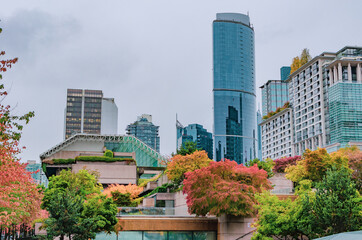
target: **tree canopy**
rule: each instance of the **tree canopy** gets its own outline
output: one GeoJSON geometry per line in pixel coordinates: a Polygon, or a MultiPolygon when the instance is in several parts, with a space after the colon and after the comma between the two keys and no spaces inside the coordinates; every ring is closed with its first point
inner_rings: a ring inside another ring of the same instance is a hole
{"type": "Polygon", "coordinates": [[[208,158],[207,154],[204,150],[200,151],[198,150],[193,152],[190,154],[184,155],[178,154],[180,155],[176,155],[171,158],[171,162],[168,163],[166,171],[168,179],[169,179],[175,183],[179,184],[183,184],[182,183],[185,177],[185,173],[193,171],[200,168],[207,167],[212,160],[208,158]]]}
{"type": "Polygon", "coordinates": [[[112,199],[101,193],[102,187],[98,182],[98,178],[96,172],[89,172],[84,169],[76,173],[64,170],[58,175],[50,178],[48,189],[45,190],[42,207],[47,210],[50,214],[49,218],[45,221],[46,228],[49,236],[54,237],[59,235],[61,240],[66,236],[77,239],[84,239],[95,238],[97,232],[104,231],[112,231],[114,226],[117,222],[116,214],[117,208],[112,199]],[[77,223],[70,226],[70,222],[77,223]]]}
{"type": "Polygon", "coordinates": [[[179,150],[177,150],[177,154],[180,155],[185,156],[193,153],[198,150],[202,150],[197,148],[197,143],[193,141],[187,141],[183,144],[182,144],[179,150]]]}
{"type": "Polygon", "coordinates": [[[248,168],[242,165],[238,165],[235,161],[226,160],[221,162],[211,162],[208,166],[185,173],[186,177],[184,183],[183,193],[187,194],[186,199],[189,213],[204,216],[208,214],[219,216],[223,213],[238,216],[249,216],[255,214],[255,210],[254,205],[256,204],[255,193],[260,192],[264,189],[270,189],[271,187],[267,177],[267,172],[259,168],[255,165],[248,168]]]}
{"type": "Polygon", "coordinates": [[[300,56],[294,57],[291,66],[291,70],[290,74],[291,74],[297,70],[302,66],[307,63],[307,62],[311,60],[311,57],[309,53],[309,49],[305,48],[304,48],[300,56]]]}

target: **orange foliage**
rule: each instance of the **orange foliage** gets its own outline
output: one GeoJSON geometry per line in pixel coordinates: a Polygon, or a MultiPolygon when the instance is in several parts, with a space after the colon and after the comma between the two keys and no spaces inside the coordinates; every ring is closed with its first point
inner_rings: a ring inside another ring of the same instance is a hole
{"type": "Polygon", "coordinates": [[[111,184],[110,186],[106,188],[103,192],[107,197],[112,197],[112,192],[117,192],[124,194],[129,193],[130,195],[131,200],[133,200],[138,197],[139,194],[143,191],[143,187],[140,187],[136,185],[132,184],[127,185],[111,184]]]}
{"type": "Polygon", "coordinates": [[[208,157],[207,153],[203,150],[201,151],[196,151],[191,154],[185,156],[181,155],[175,155],[171,160],[167,167],[167,177],[171,180],[175,182],[182,182],[184,178],[184,174],[188,172],[191,172],[197,169],[204,168],[202,167],[207,167],[212,160],[208,158],[208,157]]]}

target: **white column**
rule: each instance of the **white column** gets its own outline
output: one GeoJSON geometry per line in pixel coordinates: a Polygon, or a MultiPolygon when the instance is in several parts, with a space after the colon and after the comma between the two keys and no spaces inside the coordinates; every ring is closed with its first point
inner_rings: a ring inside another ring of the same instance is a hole
{"type": "Polygon", "coordinates": [[[330,85],[333,85],[334,84],[333,73],[333,69],[331,68],[330,67],[329,71],[330,85]]]}
{"type": "Polygon", "coordinates": [[[361,68],[361,64],[359,63],[358,62],[356,71],[357,73],[357,81],[358,83],[362,83],[362,78],[361,74],[362,76],[361,68]]]}
{"type": "Polygon", "coordinates": [[[342,67],[341,63],[338,63],[338,80],[341,81],[342,81],[342,67]]]}
{"type": "Polygon", "coordinates": [[[347,67],[348,71],[348,82],[352,82],[352,76],[351,65],[352,64],[348,63],[348,69],[347,67]]]}
{"type": "Polygon", "coordinates": [[[311,138],[312,146],[312,150],[317,150],[315,148],[314,137],[311,138]]]}
{"type": "Polygon", "coordinates": [[[335,65],[333,69],[334,77],[334,83],[338,82],[338,78],[339,79],[337,75],[337,69],[335,65]]]}

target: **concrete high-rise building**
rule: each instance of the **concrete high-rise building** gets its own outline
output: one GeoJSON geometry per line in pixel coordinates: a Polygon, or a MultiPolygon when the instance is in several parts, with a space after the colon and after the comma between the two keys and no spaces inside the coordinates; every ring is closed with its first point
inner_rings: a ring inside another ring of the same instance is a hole
{"type": "Polygon", "coordinates": [[[152,116],[147,114],[142,114],[144,115],[139,116],[135,122],[127,126],[126,130],[127,135],[131,135],[136,137],[137,138],[142,141],[150,147],[158,152],[160,152],[160,143],[159,130],[159,126],[155,126],[152,122],[152,116]]]}
{"type": "Polygon", "coordinates": [[[103,94],[101,90],[67,89],[67,103],[65,111],[65,134],[64,132],[65,139],[77,133],[100,134],[117,134],[118,110],[113,98],[103,98],[103,94]]]}
{"type": "Polygon", "coordinates": [[[196,124],[189,124],[189,125],[185,127],[180,123],[177,120],[176,124],[177,136],[177,150],[179,150],[183,144],[184,144],[189,141],[195,142],[198,149],[202,149],[206,151],[210,159],[213,159],[213,144],[212,133],[209,132],[205,129],[204,129],[202,125],[196,124]]]}
{"type": "Polygon", "coordinates": [[[261,160],[262,158],[262,140],[261,127],[262,126],[258,125],[262,123],[262,118],[260,110],[258,110],[257,113],[257,133],[258,145],[257,158],[261,160]]]}
{"type": "Polygon", "coordinates": [[[214,157],[216,161],[227,159],[234,160],[238,163],[244,163],[256,157],[257,142],[256,121],[255,69],[254,50],[254,30],[252,26],[248,15],[236,13],[218,13],[213,23],[213,88],[214,110],[214,136],[215,152],[214,157]]]}

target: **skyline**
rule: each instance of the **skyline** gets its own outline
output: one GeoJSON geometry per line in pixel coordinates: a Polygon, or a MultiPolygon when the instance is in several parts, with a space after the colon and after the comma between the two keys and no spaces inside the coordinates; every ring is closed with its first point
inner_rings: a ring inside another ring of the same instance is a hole
{"type": "Polygon", "coordinates": [[[174,115],[178,112],[179,120],[185,124],[197,123],[202,125],[212,133],[212,23],[217,13],[226,12],[249,13],[255,31],[257,105],[261,106],[259,86],[271,79],[279,79],[279,67],[290,65],[293,57],[299,55],[303,48],[309,48],[312,57],[326,51],[336,51],[347,45],[361,45],[362,33],[358,32],[355,22],[361,19],[358,8],[361,3],[357,1],[349,1],[349,5],[340,6],[332,1],[323,1],[316,3],[309,1],[288,6],[288,1],[248,3],[239,3],[235,0],[220,4],[209,0],[207,5],[188,1],[173,3],[162,1],[141,4],[117,2],[111,4],[95,5],[93,1],[84,8],[85,2],[48,3],[44,1],[31,2],[19,1],[4,4],[0,12],[0,25],[3,29],[0,39],[0,44],[6,52],[6,58],[18,57],[19,61],[9,72],[4,74],[5,86],[12,89],[5,102],[13,106],[17,105],[15,112],[35,111],[35,116],[25,128],[21,144],[27,147],[22,157],[24,161],[34,159],[39,161],[39,155],[62,140],[64,128],[64,109],[66,102],[66,88],[102,90],[106,96],[114,98],[119,109],[118,124],[120,134],[125,134],[125,127],[134,121],[136,116],[146,113],[153,115],[154,124],[160,126],[161,154],[169,154],[175,151],[176,132],[174,115]]]}

